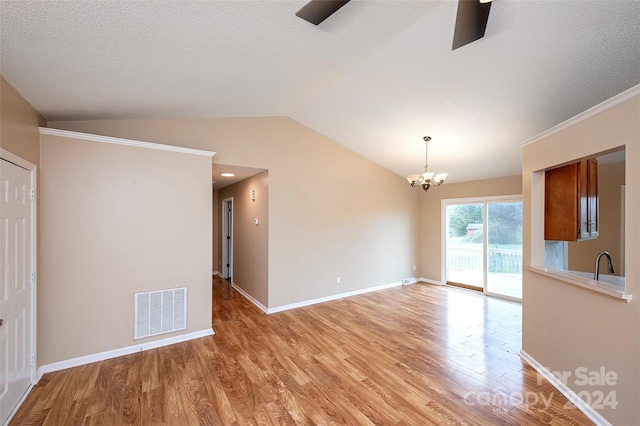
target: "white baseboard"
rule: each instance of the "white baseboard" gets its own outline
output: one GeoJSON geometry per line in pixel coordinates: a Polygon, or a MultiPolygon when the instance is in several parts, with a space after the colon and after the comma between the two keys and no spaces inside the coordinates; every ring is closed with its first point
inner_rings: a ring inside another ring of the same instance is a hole
{"type": "Polygon", "coordinates": [[[543,377],[547,380],[582,412],[598,426],[612,426],[608,421],[594,409],[583,400],[571,389],[564,383],[549,371],[549,369],[543,366],[528,353],[521,349],[520,353],[520,357],[531,366],[543,377]]]}
{"type": "Polygon", "coordinates": [[[442,286],[445,284],[442,282],[433,280],[425,278],[418,278],[418,281],[436,285],[442,286]]]}
{"type": "Polygon", "coordinates": [[[257,307],[265,313],[270,314],[306,306],[356,295],[385,289],[393,287],[401,286],[403,285],[402,281],[395,283],[387,284],[349,292],[334,295],[295,303],[272,308],[268,308],[244,290],[234,283],[231,283],[232,287],[240,293],[257,307]]]}
{"type": "Polygon", "coordinates": [[[9,414],[9,415],[4,424],[4,425],[8,425],[13,417],[17,412],[20,407],[27,397],[37,382],[37,380],[35,383],[31,383],[16,405],[9,414]]]}
{"type": "MultiPolygon", "coordinates": [[[[232,281],[231,284],[234,289],[235,289],[251,302],[257,307],[263,311],[263,312],[268,313],[268,308],[266,307],[243,289],[238,286],[232,281]]],[[[213,275],[216,275],[221,278],[224,279],[221,272],[217,271],[213,271],[213,275]]]]}
{"type": "Polygon", "coordinates": [[[339,299],[352,296],[371,292],[390,288],[400,286],[402,286],[402,281],[394,283],[352,291],[324,297],[291,304],[268,309],[267,313],[269,314],[288,310],[311,305],[325,302],[339,299]]]}
{"type": "Polygon", "coordinates": [[[266,307],[256,299],[244,290],[232,282],[231,284],[233,288],[243,295],[246,298],[265,313],[269,313],[267,307],[266,307]]]}
{"type": "Polygon", "coordinates": [[[157,348],[194,339],[214,335],[214,329],[210,328],[194,332],[175,336],[167,338],[116,349],[61,361],[54,363],[40,366],[38,370],[36,384],[43,375],[47,373],[109,359],[151,349],[157,348]]]}
{"type": "MultiPolygon", "coordinates": [[[[297,308],[339,299],[390,288],[405,285],[402,281],[398,282],[352,291],[324,297],[304,301],[272,308],[268,308],[258,301],[252,296],[233,282],[230,285],[265,313],[270,314],[297,308]]],[[[438,285],[443,285],[439,282],[417,277],[416,282],[425,282],[438,285]]]]}

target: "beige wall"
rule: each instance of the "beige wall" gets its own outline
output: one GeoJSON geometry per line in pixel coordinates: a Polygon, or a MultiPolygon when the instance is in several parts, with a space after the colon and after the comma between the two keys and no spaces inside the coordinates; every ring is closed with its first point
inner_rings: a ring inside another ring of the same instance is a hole
{"type": "Polygon", "coordinates": [[[403,178],[294,121],[286,117],[257,118],[134,120],[51,122],[50,127],[216,151],[215,162],[269,170],[268,308],[274,308],[309,300],[396,282],[415,275],[411,265],[418,265],[419,189],[409,187],[403,178]],[[335,283],[339,275],[342,283],[335,283]]]}
{"type": "Polygon", "coordinates": [[[39,145],[39,138],[38,127],[46,124],[45,120],[38,113],[5,79],[0,76],[0,147],[36,165],[40,164],[39,145]]]}
{"type": "Polygon", "coordinates": [[[522,190],[521,176],[509,177],[451,184],[446,184],[439,187],[431,188],[426,194],[421,191],[420,206],[420,215],[422,219],[420,225],[420,250],[421,254],[420,267],[421,277],[442,283],[441,270],[442,257],[441,252],[442,231],[441,226],[442,216],[441,212],[442,206],[442,200],[447,199],[480,197],[521,194],[522,190]]]}
{"type": "MultiPolygon", "coordinates": [[[[218,191],[218,205],[216,209],[222,217],[222,201],[229,198],[233,198],[233,269],[232,282],[252,296],[266,308],[268,304],[268,259],[269,219],[268,215],[269,197],[269,178],[268,171],[263,172],[218,191]],[[250,201],[250,192],[253,188],[256,193],[256,201],[250,201]],[[254,225],[254,219],[258,219],[259,225],[254,225]]],[[[218,258],[215,263],[221,266],[222,256],[222,220],[219,220],[214,244],[218,245],[218,258]]]]}
{"type": "MultiPolygon", "coordinates": [[[[595,259],[599,253],[606,250],[611,254],[616,275],[621,275],[622,271],[621,254],[621,187],[625,182],[625,162],[608,164],[598,164],[599,219],[599,236],[595,239],[568,243],[568,270],[594,272],[595,259]]],[[[606,259],[602,259],[600,272],[608,274],[606,267],[606,259]]]]}
{"type": "Polygon", "coordinates": [[[186,333],[211,329],[212,212],[211,157],[118,145],[47,135],[41,135],[41,186],[40,195],[41,217],[40,249],[42,253],[39,286],[38,337],[38,361],[42,365],[186,333]],[[188,330],[134,341],[134,293],[187,286],[188,330]]]}
{"type": "Polygon", "coordinates": [[[626,278],[627,292],[633,294],[633,301],[627,302],[547,277],[525,269],[523,276],[523,349],[542,365],[556,371],[574,372],[580,366],[596,372],[602,366],[618,375],[617,386],[598,388],[582,388],[572,379],[566,384],[574,391],[599,389],[603,391],[615,391],[618,403],[617,409],[606,408],[598,411],[613,424],[640,424],[640,277],[640,223],[637,219],[640,206],[640,94],[578,123],[523,147],[524,266],[543,265],[544,250],[543,229],[544,169],[557,165],[567,163],[624,145],[626,149],[625,181],[626,185],[626,278]]]}

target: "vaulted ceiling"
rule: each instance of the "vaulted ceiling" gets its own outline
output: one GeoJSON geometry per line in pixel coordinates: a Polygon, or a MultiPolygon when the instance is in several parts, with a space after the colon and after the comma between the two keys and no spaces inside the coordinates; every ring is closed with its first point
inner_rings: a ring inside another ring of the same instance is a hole
{"type": "Polygon", "coordinates": [[[429,160],[432,171],[447,171],[451,182],[520,174],[520,143],[640,82],[640,1],[636,0],[493,0],[485,37],[452,52],[451,48],[457,0],[353,0],[317,27],[295,16],[305,0],[248,0],[60,1],[0,0],[0,73],[48,120],[189,117],[288,116],[401,175],[421,171],[424,164],[423,136],[430,135],[429,160]]]}

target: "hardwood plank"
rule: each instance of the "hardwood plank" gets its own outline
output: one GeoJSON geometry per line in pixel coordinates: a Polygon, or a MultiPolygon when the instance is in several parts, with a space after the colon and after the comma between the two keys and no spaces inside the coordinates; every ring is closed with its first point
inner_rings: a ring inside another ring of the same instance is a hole
{"type": "Polygon", "coordinates": [[[207,337],[45,375],[24,402],[10,425],[110,425],[114,424],[157,425],[309,425],[320,424],[477,425],[498,424],[563,425],[592,424],[579,410],[568,408],[566,399],[545,380],[538,384],[538,374],[519,358],[521,335],[521,306],[517,303],[490,298],[478,293],[424,284],[393,288],[266,316],[221,279],[213,279],[215,336],[207,337]]]}
{"type": "Polygon", "coordinates": [[[212,299],[212,326],[223,323],[256,315],[261,316],[267,315],[254,305],[233,288],[229,282],[217,276],[213,276],[212,299]]]}

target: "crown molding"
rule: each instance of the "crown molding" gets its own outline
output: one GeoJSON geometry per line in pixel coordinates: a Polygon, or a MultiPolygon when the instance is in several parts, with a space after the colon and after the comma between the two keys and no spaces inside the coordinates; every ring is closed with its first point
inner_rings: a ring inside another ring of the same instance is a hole
{"type": "Polygon", "coordinates": [[[84,140],[88,141],[113,144],[158,150],[189,154],[202,156],[213,157],[217,153],[215,152],[177,146],[160,144],[105,136],[57,129],[43,127],[39,127],[39,131],[41,135],[47,135],[84,140]]]}
{"type": "Polygon", "coordinates": [[[628,89],[606,100],[547,130],[521,143],[520,146],[523,148],[536,142],[568,128],[591,117],[640,94],[640,84],[628,89]]]}

